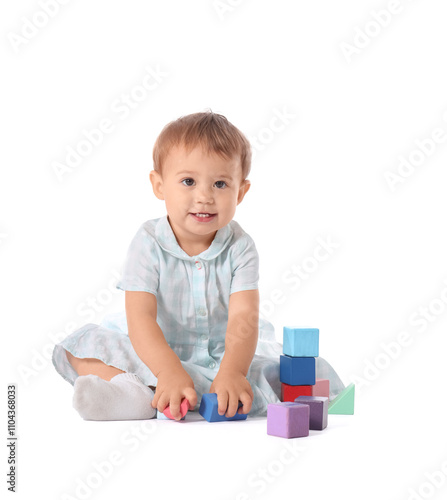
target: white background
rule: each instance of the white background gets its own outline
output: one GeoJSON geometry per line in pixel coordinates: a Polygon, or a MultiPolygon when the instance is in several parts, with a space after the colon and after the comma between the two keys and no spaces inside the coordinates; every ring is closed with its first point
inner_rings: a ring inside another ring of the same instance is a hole
{"type": "MultiPolygon", "coordinates": [[[[445,498],[445,474],[434,474],[447,461],[444,419],[447,279],[446,196],[447,121],[446,8],[444,0],[387,2],[373,1],[222,1],[220,10],[213,1],[72,1],[53,9],[52,17],[46,20],[41,2],[25,0],[1,4],[1,80],[0,275],[2,347],[2,409],[6,413],[6,383],[18,384],[18,498],[213,498],[278,498],[279,494],[321,499],[340,495],[346,499],[391,499],[428,498],[445,498]],[[266,317],[273,323],[280,342],[284,325],[299,324],[320,327],[320,354],[334,366],[345,383],[357,382],[356,416],[331,416],[328,429],[304,439],[289,441],[267,436],[265,419],[225,424],[154,422],[84,422],[71,406],[72,388],[55,371],[48,360],[55,341],[71,329],[123,308],[123,296],[113,288],[132,236],[143,221],[164,215],[164,205],[152,195],[148,178],[153,142],[163,126],[177,117],[209,108],[226,116],[257,145],[250,178],[253,186],[234,217],[255,240],[261,258],[261,296],[266,317]],[[53,167],[93,129],[108,117],[114,129],[75,167],[58,178],[53,167]],[[398,173],[399,157],[419,163],[392,189],[384,175],[398,173]],[[143,95],[138,91],[149,67],[164,74],[156,88],[143,95]],[[320,263],[311,260],[320,237],[338,247],[320,263]],[[127,116],[113,108],[124,93],[141,97],[127,116]],[[308,269],[304,280],[286,283],[295,265],[308,269]],[[290,116],[279,132],[275,113],[290,116]],[[434,133],[445,141],[425,142],[434,133]],[[103,463],[102,476],[95,472],[95,463],[103,463]],[[142,437],[129,439],[131,429],[142,437]]],[[[2,447],[2,490],[6,490],[7,449],[2,447]]],[[[6,419],[0,432],[6,442],[6,419]]]]}

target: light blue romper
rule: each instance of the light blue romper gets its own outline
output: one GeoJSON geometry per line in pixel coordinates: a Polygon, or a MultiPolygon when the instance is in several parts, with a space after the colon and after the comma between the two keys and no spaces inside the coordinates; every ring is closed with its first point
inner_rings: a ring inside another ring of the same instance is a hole
{"type": "MultiPolygon", "coordinates": [[[[203,394],[209,392],[211,384],[217,374],[224,352],[230,294],[234,292],[257,289],[259,260],[254,242],[236,221],[232,221],[217,232],[209,248],[196,256],[189,256],[178,244],[167,217],[145,221],[141,226],[130,244],[121,280],[117,284],[118,289],[132,291],[143,291],[154,294],[157,299],[157,322],[170,346],[178,356],[183,366],[193,379],[199,403],[203,394]]],[[[134,373],[147,385],[156,386],[157,380],[151,371],[137,356],[128,337],[125,312],[107,316],[100,325],[88,324],[75,331],[54,348],[53,362],[56,369],[66,380],[73,384],[78,375],[67,361],[65,349],[78,358],[95,358],[129,373],[134,373]]],[[[281,386],[279,379],[279,358],[283,348],[276,340],[273,325],[260,317],[258,345],[247,378],[254,392],[254,399],[250,416],[266,415],[267,404],[279,402],[281,386]]],[[[344,388],[337,374],[325,360],[317,357],[317,377],[330,379],[332,398],[344,388]]]]}

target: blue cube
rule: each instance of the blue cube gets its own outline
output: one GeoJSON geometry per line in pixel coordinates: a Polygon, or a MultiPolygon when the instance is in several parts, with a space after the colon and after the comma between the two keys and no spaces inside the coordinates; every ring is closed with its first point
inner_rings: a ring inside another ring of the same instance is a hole
{"type": "Polygon", "coordinates": [[[283,327],[283,353],[290,356],[299,357],[319,357],[319,329],[313,328],[287,327],[283,327]]]}
{"type": "MultiPolygon", "coordinates": [[[[247,419],[247,414],[242,414],[236,413],[232,418],[228,418],[224,415],[219,415],[218,410],[218,402],[216,393],[209,393],[203,394],[199,410],[200,415],[209,422],[228,421],[239,420],[243,420],[247,419]]],[[[242,404],[241,402],[239,408],[242,404]]]]}
{"type": "Polygon", "coordinates": [[[290,385],[315,385],[316,379],[316,365],[315,358],[311,357],[293,357],[285,355],[280,355],[280,382],[290,385]]]}

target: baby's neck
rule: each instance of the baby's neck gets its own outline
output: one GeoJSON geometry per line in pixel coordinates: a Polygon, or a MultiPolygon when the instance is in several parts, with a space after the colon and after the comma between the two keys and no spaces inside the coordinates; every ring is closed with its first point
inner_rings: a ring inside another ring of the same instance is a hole
{"type": "Polygon", "coordinates": [[[184,244],[180,245],[184,252],[186,253],[190,256],[194,256],[198,255],[208,249],[210,245],[196,244],[191,244],[187,245],[184,244]]]}
{"type": "Polygon", "coordinates": [[[180,229],[174,228],[168,216],[168,221],[170,225],[175,237],[178,244],[186,254],[190,256],[194,256],[198,255],[208,249],[212,243],[217,233],[217,231],[211,234],[204,236],[193,235],[189,234],[180,228],[180,229]]]}

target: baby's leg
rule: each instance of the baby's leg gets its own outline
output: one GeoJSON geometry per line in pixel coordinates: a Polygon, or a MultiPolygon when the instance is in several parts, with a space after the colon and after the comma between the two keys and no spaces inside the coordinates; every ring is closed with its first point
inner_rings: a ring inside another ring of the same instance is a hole
{"type": "Polygon", "coordinates": [[[85,420],[128,420],[149,419],[155,416],[156,411],[151,405],[154,393],[149,387],[145,386],[135,374],[127,373],[117,368],[107,365],[99,360],[91,358],[76,358],[66,350],[68,360],[78,374],[74,384],[73,406],[85,420]]]}
{"type": "Polygon", "coordinates": [[[105,380],[109,381],[115,376],[119,374],[125,373],[125,372],[115,367],[107,365],[100,360],[92,358],[78,358],[74,356],[68,351],[66,351],[66,355],[69,362],[73,367],[78,375],[82,376],[92,374],[90,375],[95,375],[105,380]]]}

